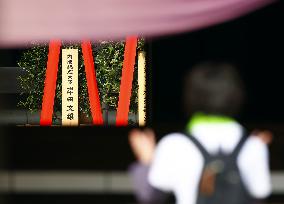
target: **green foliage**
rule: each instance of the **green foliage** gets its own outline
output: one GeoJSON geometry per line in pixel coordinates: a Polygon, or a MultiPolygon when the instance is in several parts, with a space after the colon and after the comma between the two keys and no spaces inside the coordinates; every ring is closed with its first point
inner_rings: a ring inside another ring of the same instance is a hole
{"type": "MultiPolygon", "coordinates": [[[[107,105],[110,110],[116,110],[117,106],[120,86],[121,73],[122,69],[124,55],[124,41],[117,42],[113,41],[102,41],[92,45],[97,79],[101,102],[107,105]]],[[[37,111],[41,109],[44,84],[48,52],[48,45],[39,45],[35,44],[33,47],[24,51],[22,56],[18,64],[26,73],[18,78],[22,88],[22,98],[19,102],[18,105],[31,111],[32,112],[37,111]]],[[[80,113],[84,113],[85,115],[90,116],[90,111],[86,79],[85,70],[82,52],[80,44],[63,43],[62,48],[79,48],[79,74],[78,78],[79,84],[79,109],[80,113]]],[[[56,94],[54,106],[54,113],[61,112],[61,100],[62,90],[61,82],[62,84],[61,72],[62,68],[59,62],[56,90],[56,94]]],[[[135,113],[137,112],[137,105],[138,101],[137,96],[138,87],[137,78],[137,62],[134,71],[133,84],[130,108],[130,112],[135,113]]],[[[144,50],[144,40],[139,40],[137,50],[144,50]]],[[[60,61],[61,63],[61,55],[60,57],[60,61]]]]}

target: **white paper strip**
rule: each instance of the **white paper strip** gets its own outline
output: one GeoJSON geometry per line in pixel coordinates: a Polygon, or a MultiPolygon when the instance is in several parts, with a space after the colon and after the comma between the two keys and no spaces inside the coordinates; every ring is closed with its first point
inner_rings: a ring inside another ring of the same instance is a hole
{"type": "Polygon", "coordinates": [[[62,49],[62,125],[65,126],[77,126],[79,121],[78,120],[78,49],[62,49]]]}

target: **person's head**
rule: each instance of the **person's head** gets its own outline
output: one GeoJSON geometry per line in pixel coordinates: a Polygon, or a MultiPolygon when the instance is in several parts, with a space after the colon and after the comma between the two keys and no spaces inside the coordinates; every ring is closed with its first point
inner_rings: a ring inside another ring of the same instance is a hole
{"type": "Polygon", "coordinates": [[[185,79],[184,96],[185,107],[188,114],[190,115],[196,112],[202,112],[206,114],[222,115],[234,117],[239,112],[244,100],[244,94],[243,83],[234,66],[228,63],[212,62],[204,62],[193,67],[187,75],[185,79]]]}

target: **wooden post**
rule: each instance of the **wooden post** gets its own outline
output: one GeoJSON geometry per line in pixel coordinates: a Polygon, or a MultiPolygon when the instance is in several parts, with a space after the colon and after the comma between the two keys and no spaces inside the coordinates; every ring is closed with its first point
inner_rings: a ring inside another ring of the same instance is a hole
{"type": "Polygon", "coordinates": [[[88,90],[90,105],[92,115],[93,123],[93,124],[98,125],[103,125],[103,119],[100,101],[98,88],[97,84],[96,77],[94,62],[92,53],[91,42],[89,41],[83,41],[82,44],[82,49],[85,66],[86,77],[87,81],[88,90]]]}
{"type": "Polygon", "coordinates": [[[48,62],[47,63],[46,76],[44,84],[44,90],[42,104],[42,108],[40,118],[40,125],[43,126],[51,126],[52,124],[52,118],[54,102],[55,93],[56,89],[56,85],[58,68],[59,59],[61,43],[59,40],[51,40],[49,44],[48,62]]]}
{"type": "Polygon", "coordinates": [[[133,77],[133,73],[134,69],[136,52],[137,42],[137,36],[127,37],[126,42],[124,54],[124,60],[123,64],[121,81],[120,88],[119,98],[117,112],[116,121],[116,125],[119,126],[123,126],[128,124],[128,117],[130,101],[132,86],[133,77]]]}

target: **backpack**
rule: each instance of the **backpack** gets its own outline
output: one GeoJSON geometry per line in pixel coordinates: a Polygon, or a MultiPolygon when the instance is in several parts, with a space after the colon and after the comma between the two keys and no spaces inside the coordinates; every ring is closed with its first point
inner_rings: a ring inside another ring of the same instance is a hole
{"type": "Polygon", "coordinates": [[[231,154],[225,154],[220,151],[218,154],[214,155],[209,154],[196,138],[189,136],[190,140],[193,142],[203,155],[205,161],[199,184],[199,189],[197,199],[197,204],[248,204],[252,202],[252,198],[245,187],[241,177],[239,169],[237,165],[237,157],[241,149],[247,138],[244,134],[231,154]]]}

